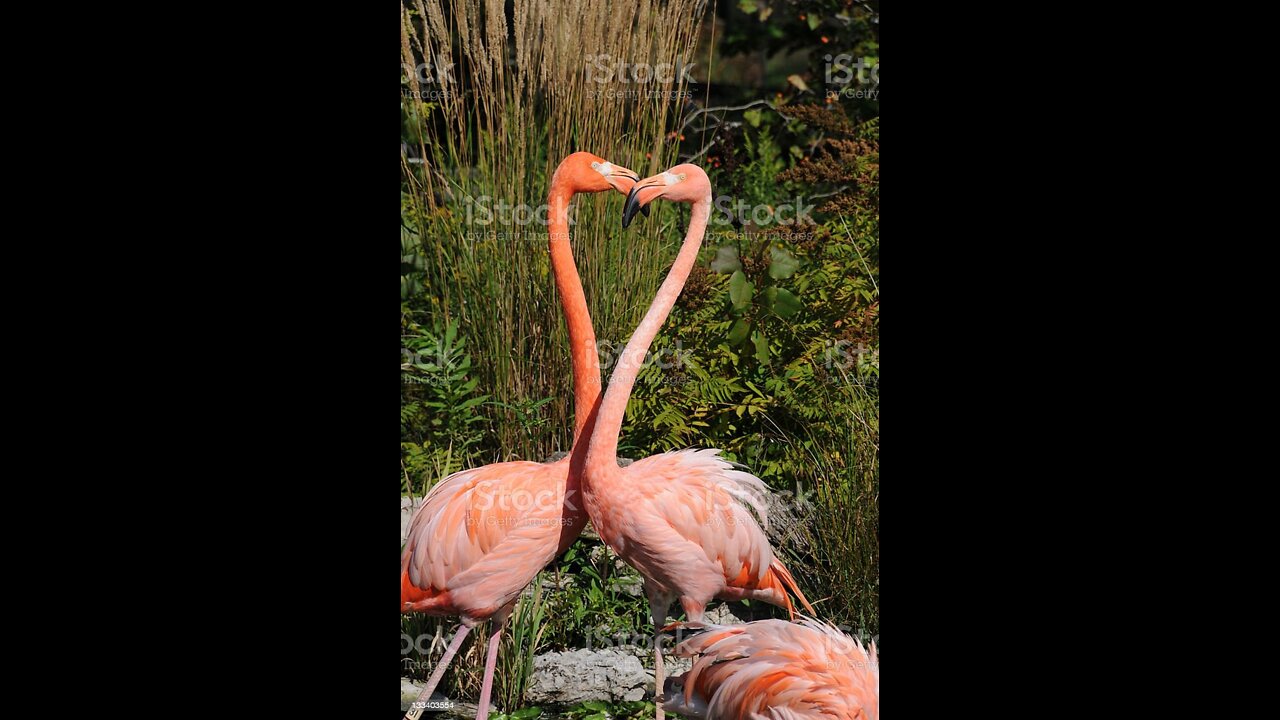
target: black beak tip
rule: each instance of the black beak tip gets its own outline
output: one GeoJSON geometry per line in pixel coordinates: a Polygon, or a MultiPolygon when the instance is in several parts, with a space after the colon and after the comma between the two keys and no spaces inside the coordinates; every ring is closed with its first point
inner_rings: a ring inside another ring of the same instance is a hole
{"type": "Polygon", "coordinates": [[[622,219],[622,228],[626,229],[629,225],[637,212],[641,210],[646,210],[647,217],[647,208],[641,208],[637,194],[634,190],[628,195],[624,208],[622,219]]]}

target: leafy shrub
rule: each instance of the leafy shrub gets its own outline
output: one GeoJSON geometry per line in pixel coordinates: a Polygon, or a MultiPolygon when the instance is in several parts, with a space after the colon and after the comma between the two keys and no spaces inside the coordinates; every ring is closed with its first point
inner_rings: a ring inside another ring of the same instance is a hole
{"type": "Polygon", "coordinates": [[[452,323],[427,330],[411,320],[411,313],[405,310],[402,314],[402,366],[401,436],[403,480],[402,492],[425,491],[426,485],[468,465],[478,457],[478,449],[485,436],[485,420],[477,411],[489,396],[476,393],[478,380],[470,377],[471,359],[466,350],[466,340],[458,336],[458,327],[452,323]]]}

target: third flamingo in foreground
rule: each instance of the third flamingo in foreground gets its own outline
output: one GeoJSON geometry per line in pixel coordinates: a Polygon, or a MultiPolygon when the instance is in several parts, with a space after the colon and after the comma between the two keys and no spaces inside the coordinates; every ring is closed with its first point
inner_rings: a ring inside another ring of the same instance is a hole
{"type": "MultiPolygon", "coordinates": [[[[625,468],[618,467],[616,451],[625,408],[646,352],[670,312],[694,264],[710,214],[712,195],[709,179],[698,166],[684,164],[634,184],[624,211],[623,225],[657,197],[693,205],[687,234],[676,260],[643,319],[623,351],[601,404],[586,458],[582,489],[585,507],[600,537],[621,557],[641,573],[655,629],[655,672],[657,693],[663,686],[663,663],[657,629],[663,626],[672,601],[679,599],[689,621],[701,621],[706,605],[714,598],[727,600],[756,599],[793,611],[792,593],[810,613],[814,612],[788,570],[776,557],[755,515],[767,524],[767,488],[760,479],[735,469],[714,450],[684,450],[645,458],[625,468]]],[[[656,717],[664,717],[660,705],[656,717]]]]}
{"type": "Polygon", "coordinates": [[[868,649],[830,625],[806,618],[797,623],[769,620],[725,627],[685,624],[684,629],[704,630],[676,646],[675,654],[695,658],[691,670],[666,682],[664,708],[678,714],[710,720],[722,718],[760,718],[764,720],[821,719],[878,720],[878,661],[874,644],[868,649]]]}

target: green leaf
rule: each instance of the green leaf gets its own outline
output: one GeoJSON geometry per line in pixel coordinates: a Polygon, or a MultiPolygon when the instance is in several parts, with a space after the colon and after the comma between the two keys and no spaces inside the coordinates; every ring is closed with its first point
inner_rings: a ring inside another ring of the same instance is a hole
{"type": "Polygon", "coordinates": [[[527,720],[531,718],[535,718],[542,714],[541,708],[537,707],[529,707],[511,713],[511,717],[517,720],[527,720]]]}
{"type": "Polygon", "coordinates": [[[599,712],[608,712],[609,708],[607,704],[601,701],[588,701],[582,704],[582,708],[599,712]]]}
{"type": "Polygon", "coordinates": [[[739,0],[738,6],[744,13],[751,14],[756,12],[758,8],[756,0],[739,0]]]}
{"type": "Polygon", "coordinates": [[[785,288],[777,288],[774,301],[773,309],[780,317],[789,318],[793,316],[803,308],[803,303],[793,294],[785,288]]]}
{"type": "Polygon", "coordinates": [[[822,18],[810,12],[807,17],[808,26],[811,30],[815,30],[822,22],[822,18]]]}
{"type": "Polygon", "coordinates": [[[406,300],[411,296],[422,292],[422,285],[418,278],[414,277],[408,277],[401,275],[401,292],[402,300],[406,300]]]}
{"type": "Polygon", "coordinates": [[[747,306],[753,296],[754,290],[753,286],[746,278],[745,274],[740,270],[733,272],[730,281],[730,298],[734,308],[741,309],[747,306]]]}
{"type": "Polygon", "coordinates": [[[726,246],[718,249],[715,257],[710,264],[710,269],[714,272],[723,274],[727,273],[731,273],[742,269],[737,248],[732,246],[726,246]]]}
{"type": "Polygon", "coordinates": [[[731,346],[738,346],[747,338],[750,328],[750,322],[744,319],[739,319],[730,330],[728,336],[728,341],[731,346]]]}
{"type": "Polygon", "coordinates": [[[769,276],[775,279],[784,279],[789,277],[795,273],[799,267],[799,261],[786,250],[782,248],[775,247],[771,249],[771,261],[769,269],[769,276]]]}
{"type": "Polygon", "coordinates": [[[761,363],[767,363],[769,359],[769,352],[767,339],[758,331],[752,334],[753,342],[756,349],[755,357],[761,363]]]}
{"type": "Polygon", "coordinates": [[[759,109],[752,109],[744,112],[743,115],[744,119],[754,128],[758,128],[761,122],[763,112],[759,109]]]}

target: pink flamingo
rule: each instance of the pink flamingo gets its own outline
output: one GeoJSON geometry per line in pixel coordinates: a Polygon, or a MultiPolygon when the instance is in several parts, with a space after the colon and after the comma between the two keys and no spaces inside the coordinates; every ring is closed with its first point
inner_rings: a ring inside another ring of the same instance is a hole
{"type": "MultiPolygon", "coordinates": [[[[686,163],[636,183],[629,194],[623,216],[624,229],[639,210],[658,197],[693,205],[688,231],[678,256],[647,312],[622,353],[601,404],[587,453],[582,488],[585,507],[597,532],[614,551],[642,574],[655,630],[655,696],[664,685],[660,633],[672,601],[678,597],[689,621],[701,621],[707,603],[716,598],[727,600],[755,599],[795,611],[789,593],[794,594],[810,613],[814,611],[785,566],[774,555],[768,540],[748,506],[767,523],[767,488],[760,479],[735,469],[714,450],[683,450],[639,460],[626,468],[618,467],[616,449],[625,408],[646,351],[669,314],[695,262],[708,221],[712,198],[711,185],[703,169],[686,163]]],[[[665,716],[659,703],[657,720],[665,716]]]]}
{"type": "Polygon", "coordinates": [[[878,661],[874,642],[869,652],[855,640],[827,624],[804,617],[799,623],[765,620],[734,626],[702,626],[683,624],[684,628],[704,631],[680,643],[675,650],[678,655],[696,658],[690,671],[668,681],[664,689],[666,709],[678,714],[711,720],[719,718],[760,718],[764,720],[821,719],[878,720],[878,661]]]}
{"type": "Polygon", "coordinates": [[[569,243],[568,206],[575,193],[628,192],[638,178],[634,172],[590,153],[578,152],[566,157],[556,169],[549,191],[549,249],[560,303],[568,325],[574,382],[575,424],[571,455],[551,464],[522,461],[497,463],[452,474],[433,487],[413,518],[402,558],[402,611],[459,617],[461,625],[406,718],[416,720],[471,628],[491,617],[495,628],[489,642],[477,720],[486,720],[502,627],[521,592],[547,564],[576,540],[587,520],[580,503],[571,501],[578,489],[587,443],[582,438],[589,429],[601,390],[599,359],[590,315],[569,243]]]}

